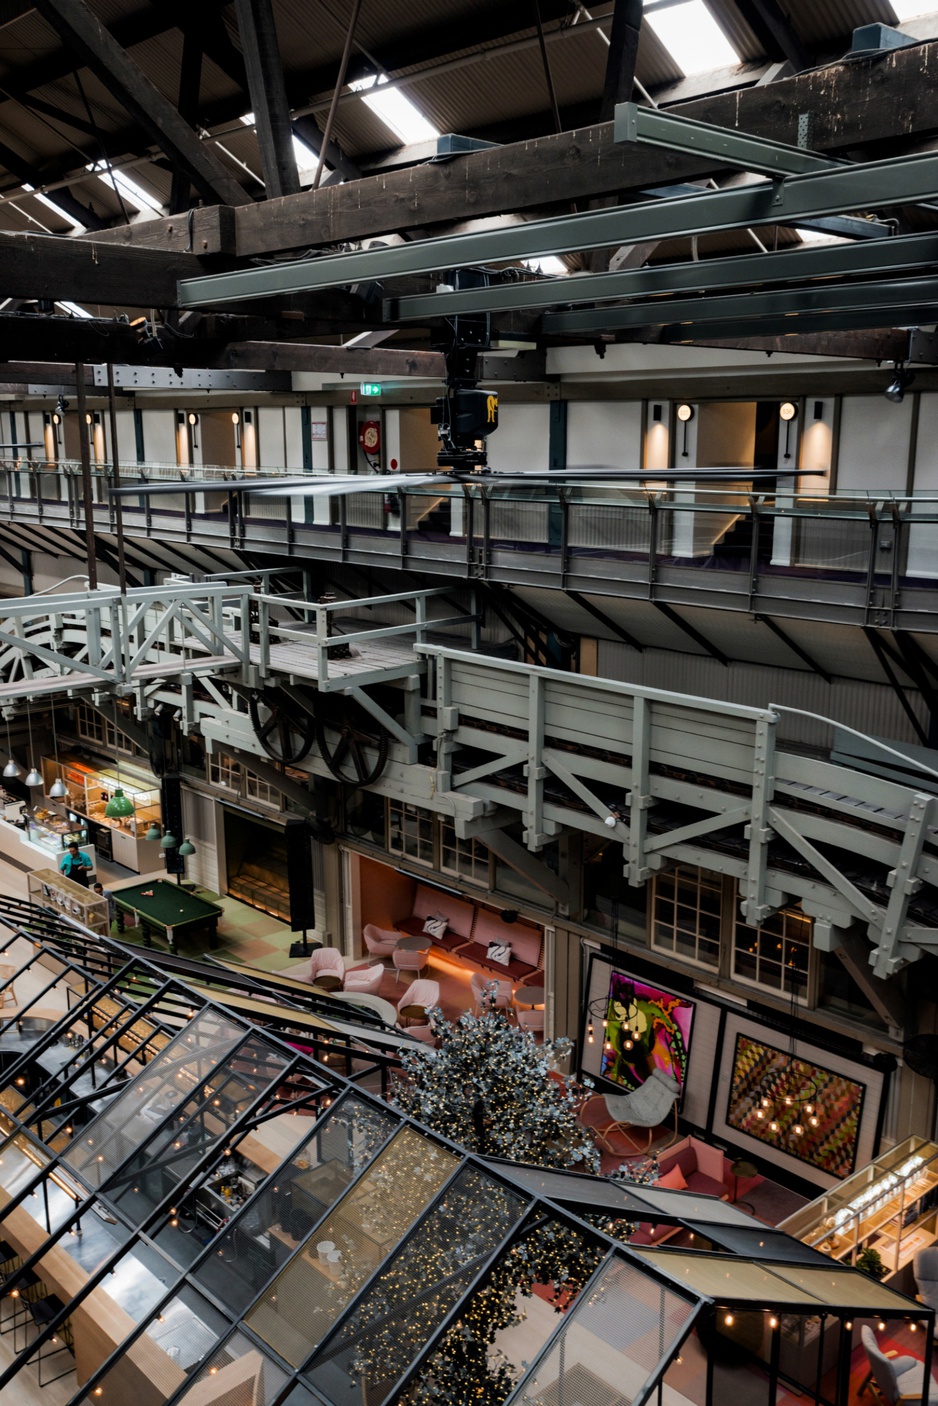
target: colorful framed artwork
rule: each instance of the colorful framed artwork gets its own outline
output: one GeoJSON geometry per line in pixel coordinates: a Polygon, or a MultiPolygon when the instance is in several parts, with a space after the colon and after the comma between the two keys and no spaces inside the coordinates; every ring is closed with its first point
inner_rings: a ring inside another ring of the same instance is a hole
{"type": "Polygon", "coordinates": [[[612,971],[610,978],[606,1007],[607,1028],[604,1032],[601,1075],[629,1093],[640,1087],[657,1067],[674,1078],[680,1090],[679,1099],[683,1097],[687,1075],[695,1002],[619,972],[612,971]]]}
{"type": "Polygon", "coordinates": [[[832,1176],[842,1178],[854,1171],[866,1085],[809,1061],[794,1056],[750,1035],[737,1033],[726,1118],[728,1126],[832,1176]],[[770,1118],[762,1104],[762,1091],[785,1074],[788,1087],[797,1091],[800,1085],[813,1101],[815,1126],[804,1114],[798,1103],[773,1105],[770,1118]]]}

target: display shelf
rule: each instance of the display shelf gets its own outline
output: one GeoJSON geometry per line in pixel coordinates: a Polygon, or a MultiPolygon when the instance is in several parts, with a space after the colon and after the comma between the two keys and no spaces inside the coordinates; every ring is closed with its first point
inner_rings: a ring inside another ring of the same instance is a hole
{"type": "Polygon", "coordinates": [[[915,1252],[937,1242],[935,1205],[938,1200],[938,1145],[913,1136],[789,1217],[779,1228],[835,1260],[852,1263],[863,1248],[874,1248],[880,1253],[889,1276],[900,1272],[914,1257],[915,1252]]]}
{"type": "Polygon", "coordinates": [[[28,895],[31,902],[75,920],[95,932],[107,935],[109,929],[108,902],[106,897],[97,894],[50,868],[40,868],[27,874],[28,895]]]}

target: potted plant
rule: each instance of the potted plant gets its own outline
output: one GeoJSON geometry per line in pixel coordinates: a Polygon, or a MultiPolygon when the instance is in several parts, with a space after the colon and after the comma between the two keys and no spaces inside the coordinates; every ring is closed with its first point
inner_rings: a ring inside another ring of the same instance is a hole
{"type": "Polygon", "coordinates": [[[879,1253],[875,1249],[868,1247],[861,1251],[856,1260],[856,1267],[876,1280],[882,1279],[887,1271],[879,1253]]]}

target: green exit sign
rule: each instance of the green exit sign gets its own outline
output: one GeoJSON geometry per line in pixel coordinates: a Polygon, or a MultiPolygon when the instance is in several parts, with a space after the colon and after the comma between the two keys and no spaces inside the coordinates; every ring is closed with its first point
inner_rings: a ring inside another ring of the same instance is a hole
{"type": "Polygon", "coordinates": [[[381,387],[380,383],[364,382],[360,384],[360,394],[364,397],[379,397],[381,393],[381,387]]]}

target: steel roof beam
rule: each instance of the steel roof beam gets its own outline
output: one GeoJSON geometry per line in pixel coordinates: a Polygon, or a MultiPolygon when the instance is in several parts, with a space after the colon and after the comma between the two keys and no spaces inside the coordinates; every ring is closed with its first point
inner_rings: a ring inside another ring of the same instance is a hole
{"type": "Polygon", "coordinates": [[[932,152],[847,166],[693,196],[597,210],[501,229],[449,236],[184,280],[179,285],[179,306],[208,306],[451,269],[488,261],[508,261],[769,224],[866,209],[916,203],[938,196],[938,154],[932,152]]]}
{"type": "Polygon", "coordinates": [[[625,102],[616,105],[614,119],[614,139],[616,143],[650,145],[691,156],[712,159],[716,166],[731,166],[775,177],[810,174],[846,164],[801,148],[681,116],[669,111],[625,102]]]}
{"type": "Polygon", "coordinates": [[[670,300],[661,299],[607,308],[593,308],[547,314],[541,321],[544,335],[588,335],[642,325],[672,325],[686,323],[692,327],[699,321],[713,324],[725,319],[754,321],[761,318],[798,317],[802,314],[875,310],[912,322],[927,321],[920,314],[922,306],[938,302],[938,278],[915,279],[802,286],[794,288],[738,293],[720,297],[702,296],[670,300]]]}
{"type": "Polygon", "coordinates": [[[527,310],[556,307],[557,303],[574,304],[668,293],[692,293],[704,284],[708,290],[746,286],[754,284],[890,272],[934,265],[938,260],[938,232],[867,241],[856,245],[789,249],[767,254],[749,254],[575,277],[560,277],[447,293],[421,294],[384,300],[384,317],[390,321],[412,321],[479,311],[527,310]]]}

